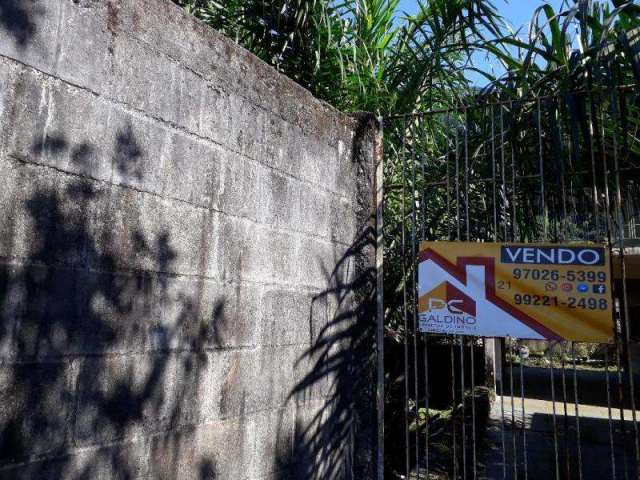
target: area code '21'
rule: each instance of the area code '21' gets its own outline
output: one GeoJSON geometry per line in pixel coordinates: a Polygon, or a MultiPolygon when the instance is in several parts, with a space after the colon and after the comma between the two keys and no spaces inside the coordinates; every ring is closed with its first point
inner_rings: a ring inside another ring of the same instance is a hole
{"type": "Polygon", "coordinates": [[[602,283],[606,282],[606,272],[602,271],[598,271],[578,270],[579,271],[570,270],[561,273],[557,270],[551,269],[541,269],[513,268],[513,279],[525,279],[547,281],[565,280],[569,282],[597,282],[602,283]]]}

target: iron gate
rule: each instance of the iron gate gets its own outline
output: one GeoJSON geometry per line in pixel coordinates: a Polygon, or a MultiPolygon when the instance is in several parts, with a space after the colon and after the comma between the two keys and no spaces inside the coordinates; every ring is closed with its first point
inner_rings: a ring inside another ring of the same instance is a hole
{"type": "Polygon", "coordinates": [[[546,97],[486,101],[463,107],[384,119],[385,139],[385,236],[386,394],[385,461],[388,478],[539,478],[640,478],[640,451],[636,407],[640,328],[640,241],[636,225],[640,219],[640,147],[638,136],[640,99],[634,86],[619,86],[603,91],[577,91],[546,97]],[[615,281],[614,344],[597,344],[539,342],[418,333],[416,257],[420,240],[543,242],[589,241],[605,245],[610,250],[615,281]]]}

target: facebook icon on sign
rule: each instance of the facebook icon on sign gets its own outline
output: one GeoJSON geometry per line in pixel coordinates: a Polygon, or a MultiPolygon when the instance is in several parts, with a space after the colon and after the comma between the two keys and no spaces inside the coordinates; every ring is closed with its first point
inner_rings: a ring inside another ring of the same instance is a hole
{"type": "Polygon", "coordinates": [[[599,294],[603,294],[606,292],[606,288],[604,284],[594,284],[593,287],[593,292],[599,294]]]}

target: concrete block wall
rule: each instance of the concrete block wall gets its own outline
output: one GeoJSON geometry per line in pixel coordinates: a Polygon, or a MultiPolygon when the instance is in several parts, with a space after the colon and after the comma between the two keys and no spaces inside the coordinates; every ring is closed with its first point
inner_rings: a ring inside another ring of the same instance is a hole
{"type": "Polygon", "coordinates": [[[369,117],[350,118],[313,99],[310,94],[166,0],[2,0],[0,16],[0,479],[110,479],[114,478],[223,479],[367,478],[371,476],[375,427],[372,397],[373,311],[371,307],[374,242],[371,229],[373,124],[369,117]]]}

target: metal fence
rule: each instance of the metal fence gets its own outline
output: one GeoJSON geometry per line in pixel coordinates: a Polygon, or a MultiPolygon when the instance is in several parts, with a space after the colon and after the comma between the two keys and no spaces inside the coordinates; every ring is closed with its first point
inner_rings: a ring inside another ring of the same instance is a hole
{"type": "Polygon", "coordinates": [[[385,119],[385,311],[387,322],[386,372],[386,475],[408,478],[508,478],[539,479],[640,478],[640,450],[637,421],[636,360],[640,360],[638,320],[640,316],[640,136],[639,98],[635,86],[618,86],[605,91],[579,91],[530,99],[485,102],[460,108],[385,119]],[[611,252],[615,306],[614,322],[615,340],[612,344],[556,343],[427,334],[417,332],[417,253],[420,240],[543,242],[590,241],[605,245],[611,252]]]}

